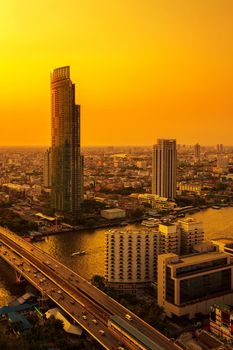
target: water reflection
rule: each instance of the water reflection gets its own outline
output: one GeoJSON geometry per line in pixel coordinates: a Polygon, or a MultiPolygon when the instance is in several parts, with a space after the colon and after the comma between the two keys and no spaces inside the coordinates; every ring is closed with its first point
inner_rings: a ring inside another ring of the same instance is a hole
{"type": "MultiPolygon", "coordinates": [[[[90,279],[95,274],[104,275],[104,247],[105,229],[98,229],[100,230],[69,233],[49,237],[47,241],[37,243],[39,247],[50,254],[63,263],[71,268],[85,278],[90,279]],[[86,251],[86,255],[72,257],[71,254],[78,251],[86,251]]],[[[212,239],[222,237],[233,238],[233,207],[229,207],[218,210],[210,209],[191,215],[203,222],[205,234],[205,239],[212,239]]],[[[11,300],[21,292],[14,287],[14,275],[11,269],[2,261],[0,261],[0,306],[5,304],[11,300]]],[[[138,227],[138,225],[129,225],[128,228],[138,227]]]]}
{"type": "Polygon", "coordinates": [[[211,208],[197,213],[191,216],[203,222],[205,235],[205,239],[211,239],[224,237],[233,239],[233,207],[227,207],[229,208],[224,208],[217,210],[211,208]]]}

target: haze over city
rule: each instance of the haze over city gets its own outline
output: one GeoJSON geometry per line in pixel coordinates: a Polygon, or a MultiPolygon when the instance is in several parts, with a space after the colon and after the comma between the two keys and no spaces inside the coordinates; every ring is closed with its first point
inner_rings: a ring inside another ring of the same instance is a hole
{"type": "Polygon", "coordinates": [[[1,75],[0,201],[0,350],[39,350],[43,349],[66,350],[233,350],[233,159],[232,120],[233,0],[98,0],[38,1],[13,0],[2,3],[0,17],[1,75]]]}
{"type": "Polygon", "coordinates": [[[15,0],[1,4],[0,24],[1,58],[1,95],[0,112],[2,116],[1,125],[1,145],[50,145],[50,109],[49,72],[55,67],[70,65],[73,79],[76,83],[76,101],[81,104],[82,121],[81,126],[82,145],[152,145],[157,137],[166,138],[176,138],[178,143],[197,143],[213,145],[217,142],[232,145],[231,127],[233,107],[232,98],[233,23],[232,19],[233,3],[229,0],[205,0],[187,1],[183,0],[149,1],[121,0],[116,2],[103,0],[97,2],[93,0],[81,2],[74,0],[58,3],[54,0],[35,2],[24,0],[15,0]]]}

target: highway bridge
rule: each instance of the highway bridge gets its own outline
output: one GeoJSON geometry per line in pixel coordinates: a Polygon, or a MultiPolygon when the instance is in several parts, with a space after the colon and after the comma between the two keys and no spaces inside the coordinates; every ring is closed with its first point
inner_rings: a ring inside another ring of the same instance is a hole
{"type": "Polygon", "coordinates": [[[15,270],[18,277],[22,276],[45,296],[49,298],[76,322],[82,327],[106,349],[113,350],[131,349],[152,350],[177,350],[181,349],[170,340],[120,304],[95,287],[79,275],[34,245],[26,241],[6,228],[0,227],[0,257],[6,261],[15,270]],[[131,317],[126,318],[126,314],[131,317]]]}

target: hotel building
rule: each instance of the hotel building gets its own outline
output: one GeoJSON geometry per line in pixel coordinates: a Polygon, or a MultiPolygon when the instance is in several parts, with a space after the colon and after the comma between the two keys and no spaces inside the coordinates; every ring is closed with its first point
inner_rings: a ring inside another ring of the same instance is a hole
{"type": "Polygon", "coordinates": [[[187,248],[191,249],[192,244],[196,244],[202,241],[203,234],[197,233],[201,224],[195,220],[189,219],[193,221],[187,223],[183,220],[183,228],[180,222],[172,224],[168,223],[160,224],[158,228],[151,229],[129,230],[111,230],[106,232],[105,249],[105,276],[106,282],[118,291],[135,293],[140,289],[145,288],[157,282],[158,258],[160,254],[172,253],[180,255],[182,248],[182,241],[186,252],[187,248]],[[196,234],[199,238],[197,241],[196,234]]]}
{"type": "Polygon", "coordinates": [[[106,256],[105,259],[105,278],[109,286],[110,286],[119,291],[119,293],[127,293],[136,294],[141,289],[150,286],[155,277],[156,264],[157,260],[157,231],[146,229],[141,230],[111,230],[106,232],[105,243],[106,256]]]}
{"type": "Polygon", "coordinates": [[[202,243],[204,240],[204,235],[202,222],[199,221],[192,218],[185,218],[178,221],[180,229],[181,238],[181,242],[180,246],[181,248],[180,253],[181,255],[188,254],[192,252],[193,252],[193,246],[202,243]]]}

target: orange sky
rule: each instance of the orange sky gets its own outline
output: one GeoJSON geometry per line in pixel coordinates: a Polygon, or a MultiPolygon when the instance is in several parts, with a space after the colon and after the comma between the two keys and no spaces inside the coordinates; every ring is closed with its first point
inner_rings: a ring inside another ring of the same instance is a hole
{"type": "Polygon", "coordinates": [[[123,144],[148,145],[153,144],[158,137],[175,137],[179,143],[224,144],[233,146],[233,0],[59,0],[11,0],[1,2],[0,21],[0,45],[1,49],[0,62],[0,100],[1,134],[0,145],[46,145],[50,143],[50,95],[49,84],[50,70],[63,65],[71,65],[71,77],[76,86],[77,102],[81,104],[82,138],[82,145],[119,145],[123,144]]]}

